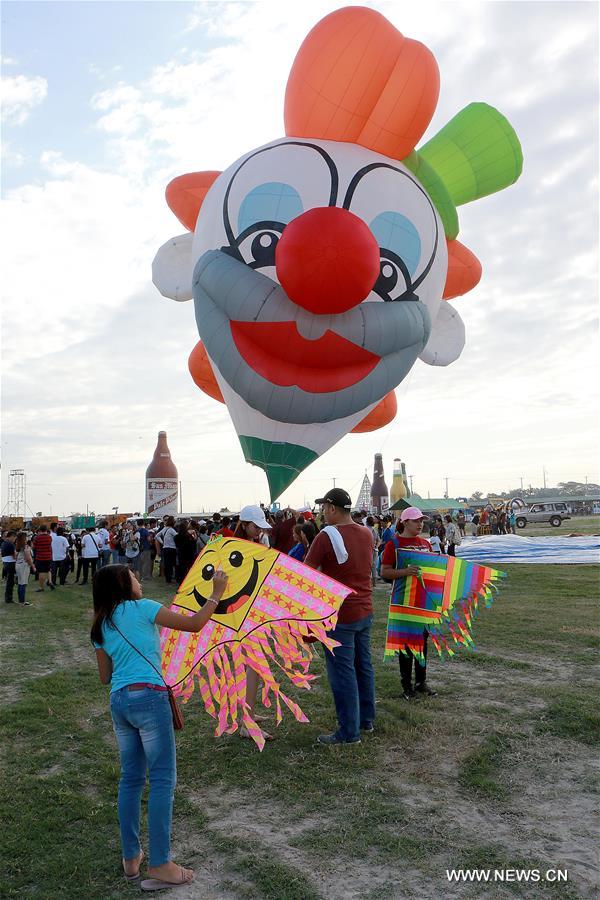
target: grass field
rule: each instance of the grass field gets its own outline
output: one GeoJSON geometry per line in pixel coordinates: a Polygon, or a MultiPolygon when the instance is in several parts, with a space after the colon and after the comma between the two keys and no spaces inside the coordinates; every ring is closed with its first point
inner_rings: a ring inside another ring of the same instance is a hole
{"type": "MultiPolygon", "coordinates": [[[[447,662],[431,659],[428,676],[439,697],[409,705],[401,699],[397,666],[381,663],[387,593],[376,591],[376,625],[373,636],[378,706],[377,730],[356,747],[317,747],[314,736],[334,727],[333,706],[325,677],[300,701],[312,724],[301,726],[288,715],[263,754],[235,735],[217,740],[212,735],[213,721],[202,711],[197,694],[187,706],[185,730],[178,735],[178,777],[174,821],[174,858],[197,868],[196,884],[174,893],[178,898],[304,900],[533,896],[572,898],[597,896],[595,815],[600,792],[598,769],[597,651],[600,644],[596,601],[599,575],[597,566],[506,566],[509,578],[493,608],[482,612],[475,629],[478,652],[447,662]],[[568,869],[568,884],[451,885],[445,869],[460,867],[517,868],[568,869]]],[[[105,686],[100,686],[88,637],[91,614],[91,590],[70,585],[40,599],[30,585],[31,608],[1,605],[4,710],[0,719],[3,757],[1,896],[64,900],[132,897],[140,892],[122,879],[115,797],[119,769],[105,686]]],[[[166,601],[166,588],[155,581],[144,593],[166,601]]],[[[323,677],[321,658],[315,669],[323,677]]]]}

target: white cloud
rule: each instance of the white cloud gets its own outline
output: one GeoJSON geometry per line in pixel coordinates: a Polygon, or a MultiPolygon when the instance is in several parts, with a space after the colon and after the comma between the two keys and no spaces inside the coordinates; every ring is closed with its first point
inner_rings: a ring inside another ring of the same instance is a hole
{"type": "Polygon", "coordinates": [[[2,77],[1,87],[2,122],[12,125],[22,125],[27,119],[33,109],[45,100],[48,90],[48,84],[46,79],[40,76],[28,77],[24,75],[2,77]]]}

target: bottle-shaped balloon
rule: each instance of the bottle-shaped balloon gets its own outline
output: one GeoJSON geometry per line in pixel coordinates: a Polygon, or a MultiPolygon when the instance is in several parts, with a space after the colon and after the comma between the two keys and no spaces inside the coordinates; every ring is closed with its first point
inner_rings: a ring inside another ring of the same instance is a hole
{"type": "Polygon", "coordinates": [[[394,459],[393,481],[390,493],[390,503],[392,506],[400,500],[405,498],[408,493],[406,489],[402,473],[403,465],[399,458],[394,459]]]}
{"type": "Polygon", "coordinates": [[[160,431],[152,460],[146,471],[146,510],[149,516],[159,518],[165,515],[176,515],[178,511],[178,474],[177,469],[172,460],[167,441],[166,431],[160,431]]]}
{"type": "Polygon", "coordinates": [[[404,463],[401,464],[402,478],[405,489],[407,497],[411,495],[412,493],[411,489],[410,489],[406,472],[406,468],[404,463]]]}
{"type": "Polygon", "coordinates": [[[389,492],[384,478],[382,454],[376,453],[374,459],[374,472],[371,493],[372,508],[375,513],[380,515],[386,513],[389,508],[389,492]]]}

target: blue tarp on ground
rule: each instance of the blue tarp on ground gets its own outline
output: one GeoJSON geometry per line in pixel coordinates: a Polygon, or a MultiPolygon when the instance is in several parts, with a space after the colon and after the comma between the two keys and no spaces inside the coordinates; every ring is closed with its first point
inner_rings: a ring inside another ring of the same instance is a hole
{"type": "Polygon", "coordinates": [[[456,548],[456,555],[470,561],[490,565],[500,563],[554,564],[600,564],[600,536],[586,535],[579,537],[556,536],[526,537],[519,535],[490,535],[476,538],[464,538],[462,544],[456,548]]]}

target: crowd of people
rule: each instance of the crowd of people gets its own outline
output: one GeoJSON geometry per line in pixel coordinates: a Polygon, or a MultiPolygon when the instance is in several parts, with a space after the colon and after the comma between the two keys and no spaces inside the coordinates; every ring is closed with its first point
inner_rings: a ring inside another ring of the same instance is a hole
{"type": "MultiPolygon", "coordinates": [[[[69,583],[69,575],[75,584],[87,585],[98,569],[110,564],[120,564],[130,567],[141,582],[154,577],[162,577],[167,584],[181,584],[198,554],[213,535],[245,537],[248,523],[244,519],[249,506],[238,515],[232,516],[215,512],[209,519],[191,519],[166,516],[157,524],[131,520],[111,526],[105,521],[76,533],[70,532],[59,524],[41,525],[36,532],[3,531],[1,536],[5,602],[14,603],[15,586],[17,590],[17,602],[24,606],[31,605],[26,593],[30,579],[34,579],[36,593],[48,592],[69,583]]],[[[256,508],[266,524],[261,533],[264,543],[303,562],[324,521],[311,509],[295,510],[291,508],[272,512],[261,506],[256,508]]],[[[467,521],[460,511],[456,517],[435,515],[428,523],[429,538],[434,552],[452,555],[466,533],[467,521]]],[[[352,521],[366,527],[371,533],[373,542],[372,585],[380,576],[382,551],[394,532],[395,520],[391,514],[376,516],[364,510],[351,513],[352,521]]],[[[472,517],[471,528],[474,534],[514,532],[514,516],[484,510],[472,517]]]]}

